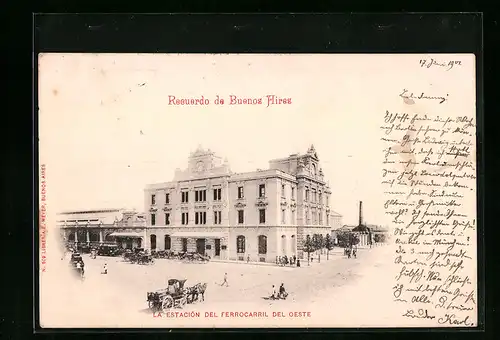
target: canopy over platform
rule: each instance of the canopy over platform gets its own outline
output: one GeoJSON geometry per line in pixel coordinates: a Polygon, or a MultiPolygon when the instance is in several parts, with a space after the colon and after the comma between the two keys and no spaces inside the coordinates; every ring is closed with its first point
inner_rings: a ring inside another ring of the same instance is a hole
{"type": "Polygon", "coordinates": [[[201,231],[198,231],[194,232],[176,232],[169,236],[173,237],[194,238],[223,238],[228,237],[228,233],[218,232],[201,231]]]}
{"type": "Polygon", "coordinates": [[[109,235],[109,236],[116,237],[121,237],[138,238],[142,238],[144,237],[144,233],[132,232],[114,232],[109,235]]]}

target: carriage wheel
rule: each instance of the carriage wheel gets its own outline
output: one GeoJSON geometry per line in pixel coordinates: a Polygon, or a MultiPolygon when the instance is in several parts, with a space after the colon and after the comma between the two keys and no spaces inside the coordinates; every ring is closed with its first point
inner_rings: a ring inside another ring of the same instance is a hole
{"type": "Polygon", "coordinates": [[[172,308],[174,304],[174,300],[172,296],[168,295],[163,298],[161,306],[162,311],[168,310],[168,309],[172,308]]]}
{"type": "Polygon", "coordinates": [[[179,304],[179,305],[182,309],[187,303],[187,298],[188,297],[184,296],[180,299],[179,304]]]}
{"type": "Polygon", "coordinates": [[[154,309],[155,305],[153,301],[151,300],[149,300],[148,303],[148,308],[152,310],[154,309]]]}

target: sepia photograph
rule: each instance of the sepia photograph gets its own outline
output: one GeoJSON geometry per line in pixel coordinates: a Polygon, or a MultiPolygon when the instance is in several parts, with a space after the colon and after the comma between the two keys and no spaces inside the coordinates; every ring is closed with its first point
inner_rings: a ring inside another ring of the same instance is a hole
{"type": "Polygon", "coordinates": [[[250,328],[477,327],[477,288],[475,58],[473,54],[124,54],[48,53],[38,55],[39,89],[39,281],[39,311],[41,328],[250,328]]]}

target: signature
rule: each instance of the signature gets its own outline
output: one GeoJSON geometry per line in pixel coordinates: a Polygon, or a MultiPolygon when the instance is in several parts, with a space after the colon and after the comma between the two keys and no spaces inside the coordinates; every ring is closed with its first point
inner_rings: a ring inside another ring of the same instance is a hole
{"type": "Polygon", "coordinates": [[[449,61],[448,63],[444,62],[439,62],[432,58],[428,59],[421,59],[419,62],[420,66],[423,67],[429,68],[433,66],[446,67],[446,71],[448,71],[454,67],[455,65],[460,66],[462,66],[461,61],[455,60],[449,61]]]}
{"type": "Polygon", "coordinates": [[[424,93],[426,92],[421,92],[421,94],[414,94],[413,92],[409,93],[407,89],[403,89],[402,93],[399,94],[399,96],[407,100],[411,100],[415,99],[422,100],[420,99],[431,100],[439,100],[439,104],[441,104],[448,100],[448,94],[445,95],[447,96],[430,96],[426,94],[424,93]]]}
{"type": "Polygon", "coordinates": [[[440,318],[437,320],[439,324],[443,324],[458,325],[472,326],[472,322],[469,320],[469,316],[466,316],[466,317],[462,319],[458,319],[456,315],[454,314],[445,314],[445,316],[440,318]]]}

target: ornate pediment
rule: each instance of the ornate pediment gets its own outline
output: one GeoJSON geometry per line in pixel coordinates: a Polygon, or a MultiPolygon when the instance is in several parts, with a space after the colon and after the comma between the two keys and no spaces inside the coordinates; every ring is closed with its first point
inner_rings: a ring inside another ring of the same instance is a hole
{"type": "Polygon", "coordinates": [[[198,204],[193,207],[196,209],[206,209],[207,207],[207,205],[205,204],[198,204]]]}
{"type": "Polygon", "coordinates": [[[234,206],[237,208],[243,208],[247,205],[246,204],[241,202],[237,202],[234,206]]]}
{"type": "Polygon", "coordinates": [[[257,199],[256,206],[259,207],[266,207],[268,204],[269,203],[265,200],[259,199],[258,201],[257,199]]]}
{"type": "Polygon", "coordinates": [[[288,203],[286,201],[282,201],[280,204],[282,208],[284,208],[288,207],[288,203]]]}
{"type": "Polygon", "coordinates": [[[295,210],[297,206],[296,202],[292,202],[290,205],[291,209],[294,210],[295,210]]]}
{"type": "Polygon", "coordinates": [[[189,207],[185,206],[182,206],[181,209],[181,211],[189,211],[189,207]]]}
{"type": "Polygon", "coordinates": [[[167,206],[163,208],[163,211],[169,212],[172,211],[172,207],[167,206]]]}
{"type": "Polygon", "coordinates": [[[151,212],[156,212],[158,209],[156,207],[152,207],[148,210],[151,212]]]}

